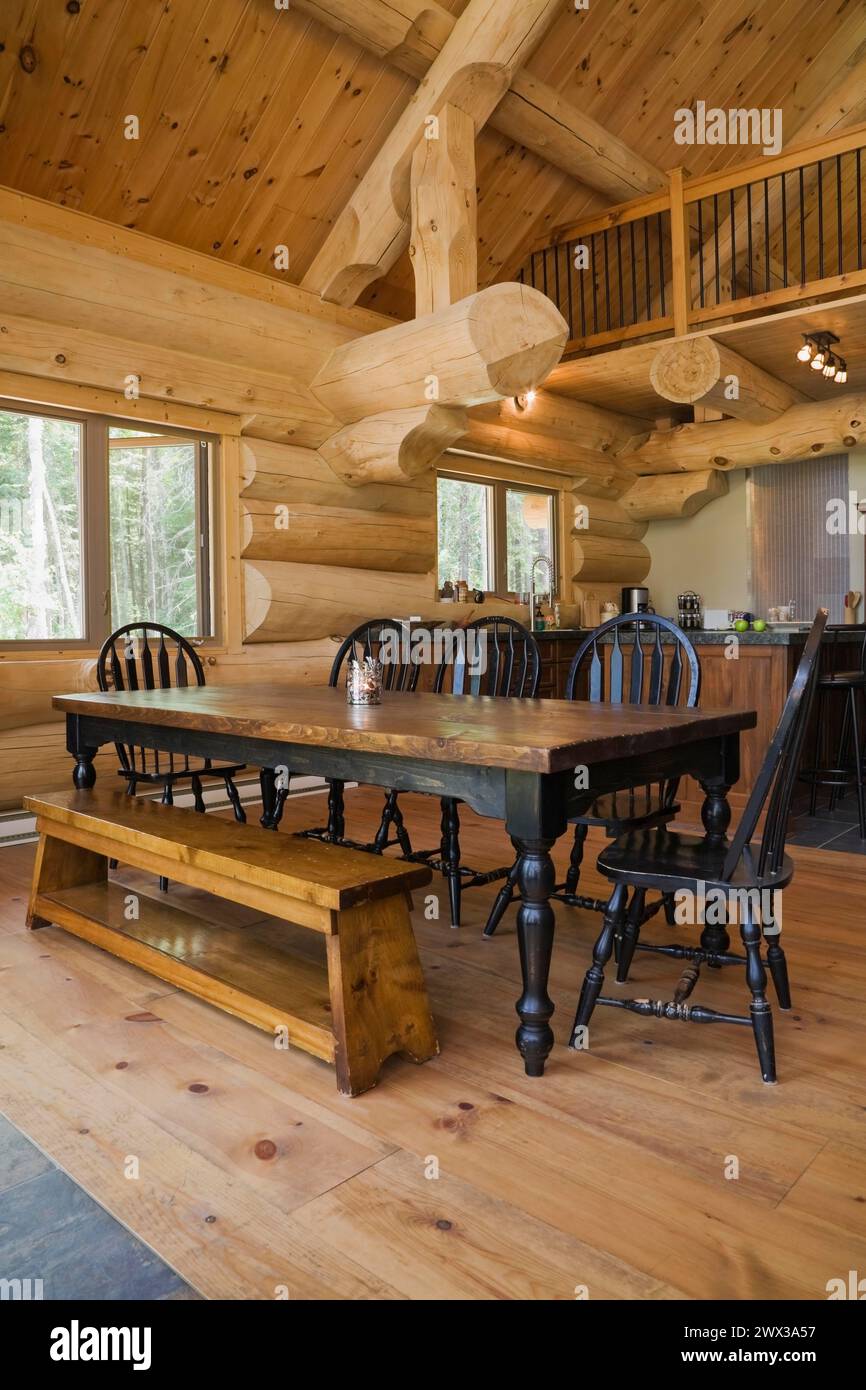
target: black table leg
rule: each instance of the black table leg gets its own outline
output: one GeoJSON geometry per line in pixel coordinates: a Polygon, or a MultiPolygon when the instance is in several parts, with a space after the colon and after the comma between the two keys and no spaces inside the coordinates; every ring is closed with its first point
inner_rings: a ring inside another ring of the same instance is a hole
{"type": "Polygon", "coordinates": [[[98,748],[87,744],[82,734],[78,715],[67,714],[67,750],[77,760],[72,774],[73,784],[77,790],[86,790],[94,786],[96,779],[96,771],[93,764],[98,748]]]}
{"type": "Polygon", "coordinates": [[[276,773],[273,767],[262,767],[260,771],[260,783],[262,798],[263,812],[260,818],[260,825],[267,829],[276,829],[275,816],[277,798],[276,785],[276,773]]]}
{"type": "Polygon", "coordinates": [[[555,1008],[547,990],[556,919],[549,898],[555,887],[555,870],[550,854],[554,839],[514,839],[519,855],[517,883],[522,897],[516,920],[524,991],[516,1005],[521,1022],[516,1034],[516,1042],[524,1061],[526,1075],[535,1077],[543,1075],[545,1062],[553,1046],[554,1036],[549,1022],[555,1008]]]}

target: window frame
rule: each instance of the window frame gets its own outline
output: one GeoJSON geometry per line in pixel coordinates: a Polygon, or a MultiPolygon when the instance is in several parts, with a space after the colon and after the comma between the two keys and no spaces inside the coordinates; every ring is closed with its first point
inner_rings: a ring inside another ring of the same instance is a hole
{"type": "Polygon", "coordinates": [[[149,428],[154,436],[197,442],[196,467],[196,527],[199,539],[197,551],[197,634],[187,639],[196,647],[219,646],[219,605],[217,601],[217,555],[213,541],[218,533],[219,436],[201,431],[116,416],[81,411],[0,397],[0,412],[69,420],[81,427],[81,455],[79,481],[81,516],[82,637],[0,639],[0,654],[38,652],[85,654],[98,651],[113,629],[111,613],[109,477],[110,429],[149,428]],[[209,626],[212,633],[203,636],[209,626]]]}
{"type": "MultiPolygon", "coordinates": [[[[559,571],[559,495],[557,489],[486,474],[474,474],[470,471],[441,468],[436,471],[437,489],[440,478],[467,483],[485,485],[488,489],[488,574],[492,577],[493,588],[486,591],[505,597],[510,591],[507,586],[507,493],[511,491],[540,494],[548,498],[551,506],[551,557],[554,591],[558,594],[561,590],[559,571]]],[[[439,560],[437,535],[436,576],[439,592],[439,560]]]]}

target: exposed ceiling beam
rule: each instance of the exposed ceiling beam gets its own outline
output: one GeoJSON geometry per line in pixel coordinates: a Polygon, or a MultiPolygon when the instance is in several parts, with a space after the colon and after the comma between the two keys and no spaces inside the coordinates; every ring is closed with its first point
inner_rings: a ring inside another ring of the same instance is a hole
{"type": "Polygon", "coordinates": [[[740,420],[762,423],[775,419],[795,404],[804,402],[807,398],[799,391],[774,377],[729,348],[708,337],[673,340],[660,347],[650,367],[650,381],[661,398],[677,403],[708,406],[740,420]]]}
{"type": "Polygon", "coordinates": [[[707,424],[687,424],[654,433],[636,449],[626,449],[617,458],[621,465],[642,475],[722,469],[726,471],[794,460],[846,451],[856,447],[866,439],[866,400],[862,393],[850,393],[825,400],[796,405],[763,426],[744,421],[724,421],[707,424]]]}
{"type": "MultiPolygon", "coordinates": [[[[489,124],[509,139],[520,144],[545,161],[617,203],[666,187],[665,174],[610,132],[562,97],[557,91],[522,67],[515,75],[511,88],[490,116],[489,124]]],[[[415,78],[422,78],[444,45],[458,20],[434,0],[292,0],[293,8],[312,17],[330,29],[346,35],[393,66],[415,78]]]]}
{"type": "Polygon", "coordinates": [[[366,287],[390,269],[409,242],[410,166],[419,141],[436,133],[430,124],[449,103],[473,118],[477,127],[483,125],[510,85],[516,71],[529,56],[562,10],[558,0],[470,0],[438,55],[336,221],[302,283],[303,287],[344,306],[353,304],[366,287]]]}

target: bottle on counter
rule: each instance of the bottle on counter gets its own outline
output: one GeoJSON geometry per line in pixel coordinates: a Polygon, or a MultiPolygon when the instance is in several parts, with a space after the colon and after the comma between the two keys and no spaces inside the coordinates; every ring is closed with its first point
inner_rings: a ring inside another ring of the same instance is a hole
{"type": "Polygon", "coordinates": [[[553,623],[552,625],[554,629],[559,629],[561,625],[561,605],[559,600],[555,600],[553,608],[553,623]]]}

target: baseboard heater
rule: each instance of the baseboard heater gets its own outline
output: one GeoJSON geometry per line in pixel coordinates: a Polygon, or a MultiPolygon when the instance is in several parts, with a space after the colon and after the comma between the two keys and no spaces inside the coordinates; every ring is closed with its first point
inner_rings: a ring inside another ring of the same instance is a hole
{"type": "MultiPolygon", "coordinates": [[[[0,813],[0,848],[36,841],[35,818],[22,809],[0,813]]],[[[327,790],[327,782],[320,777],[300,776],[290,778],[290,798],[311,795],[320,795],[327,790]]],[[[261,803],[261,792],[258,776],[235,778],[242,805],[261,803]]],[[[222,782],[203,787],[204,800],[208,809],[219,810],[231,808],[222,782]]],[[[194,807],[194,798],[191,790],[175,793],[174,804],[180,807],[194,807]]],[[[142,792],[138,794],[153,800],[161,799],[161,790],[152,793],[142,792]]],[[[347,786],[356,785],[348,782],[347,786]]]]}

